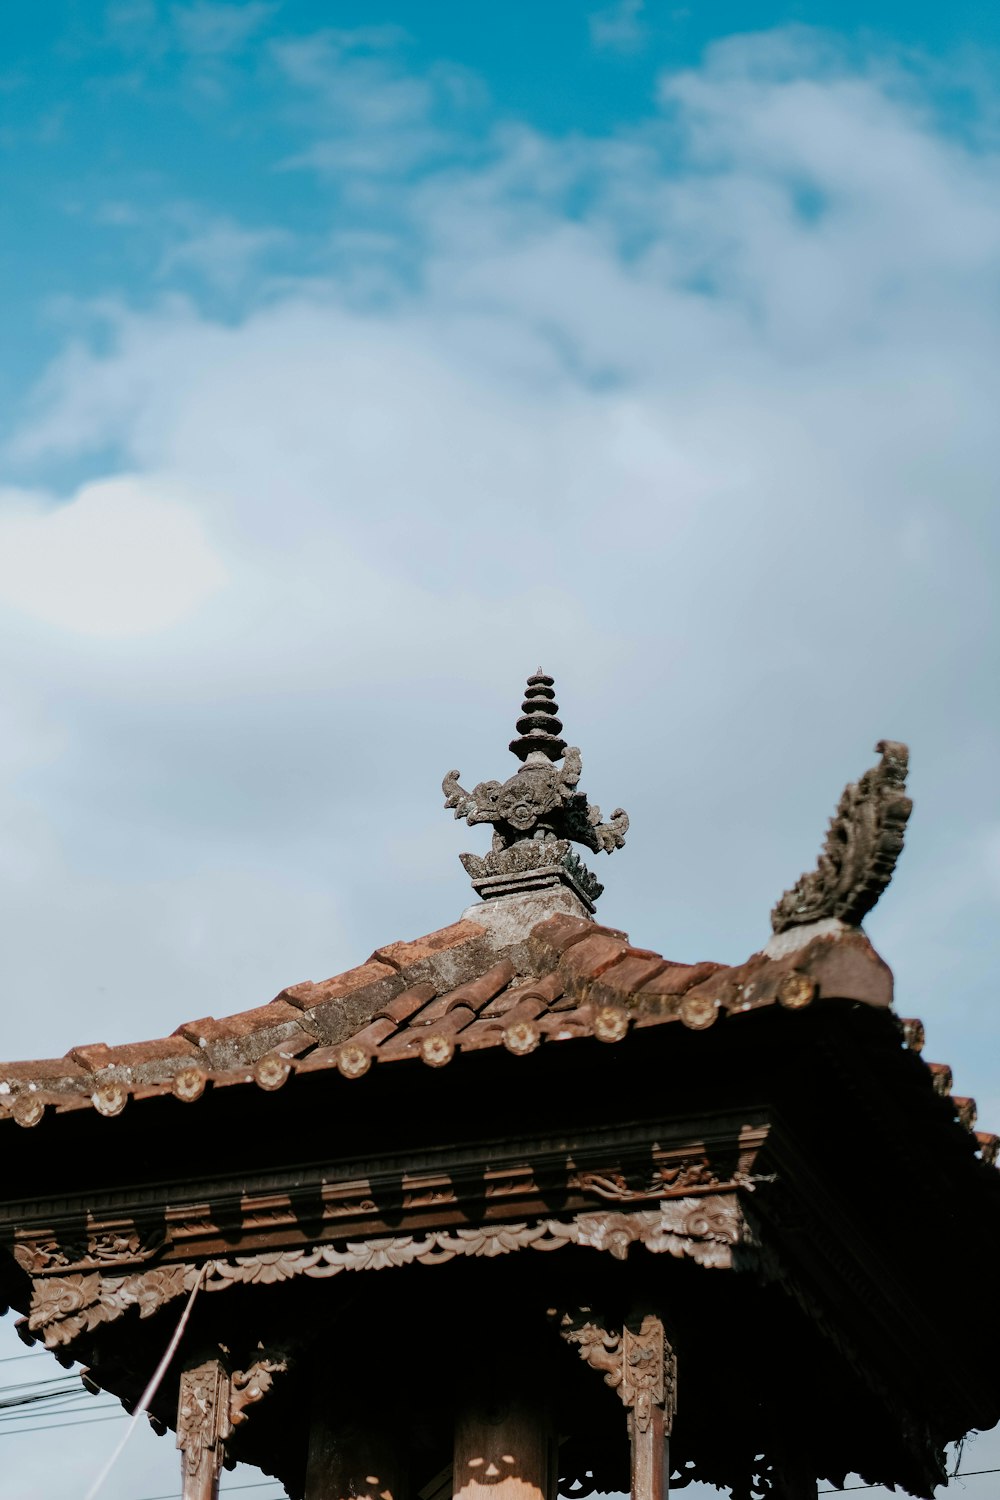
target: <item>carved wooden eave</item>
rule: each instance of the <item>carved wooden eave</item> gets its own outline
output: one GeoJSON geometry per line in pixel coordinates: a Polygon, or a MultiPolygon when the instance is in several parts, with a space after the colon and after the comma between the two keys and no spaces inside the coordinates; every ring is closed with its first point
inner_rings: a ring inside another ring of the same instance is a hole
{"type": "Polygon", "coordinates": [[[753,1250],[736,1197],[708,1193],[704,1197],[662,1201],[655,1209],[581,1214],[569,1219],[545,1219],[530,1223],[512,1223],[347,1242],[344,1248],[329,1243],[302,1250],[258,1250],[251,1254],[158,1266],[113,1276],[105,1271],[79,1271],[37,1276],[26,1330],[56,1349],[136,1308],[140,1317],[148,1317],[173,1300],[190,1292],[197,1282],[209,1293],[241,1286],[278,1283],[302,1276],[323,1281],[346,1271],[374,1271],[410,1265],[439,1266],[460,1257],[493,1258],[525,1249],[547,1252],[577,1245],[624,1260],[634,1245],[650,1253],[686,1257],[705,1267],[731,1268],[735,1247],[753,1250]]]}

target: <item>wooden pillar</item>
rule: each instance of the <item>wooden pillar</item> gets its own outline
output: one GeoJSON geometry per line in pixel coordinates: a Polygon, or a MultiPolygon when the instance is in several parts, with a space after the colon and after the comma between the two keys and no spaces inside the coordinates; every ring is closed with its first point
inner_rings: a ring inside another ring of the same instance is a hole
{"type": "Polygon", "coordinates": [[[669,1435],[665,1429],[665,1415],[663,1406],[653,1405],[644,1428],[639,1428],[634,1411],[629,1414],[628,1424],[631,1447],[631,1500],[668,1500],[669,1488],[669,1435]]]}
{"type": "Polygon", "coordinates": [[[224,1442],[230,1431],[230,1376],[222,1361],[216,1356],[187,1364],[181,1374],[178,1399],[177,1444],[182,1456],[182,1500],[217,1500],[219,1476],[224,1456],[224,1442]]]}
{"type": "Polygon", "coordinates": [[[330,1400],[315,1403],[310,1432],[305,1491],[305,1500],[406,1500],[405,1473],[396,1427],[391,1418],[365,1425],[352,1422],[349,1414],[339,1418],[336,1407],[330,1400]]]}
{"type": "Polygon", "coordinates": [[[508,1403],[468,1405],[460,1409],[456,1423],[453,1469],[453,1494],[456,1500],[555,1500],[554,1454],[548,1415],[542,1402],[516,1398],[508,1403]]]}
{"type": "Polygon", "coordinates": [[[676,1358],[659,1317],[650,1314],[625,1322],[621,1347],[622,1371],[621,1396],[628,1409],[628,1425],[631,1448],[631,1500],[669,1500],[669,1440],[676,1401],[676,1358]]]}

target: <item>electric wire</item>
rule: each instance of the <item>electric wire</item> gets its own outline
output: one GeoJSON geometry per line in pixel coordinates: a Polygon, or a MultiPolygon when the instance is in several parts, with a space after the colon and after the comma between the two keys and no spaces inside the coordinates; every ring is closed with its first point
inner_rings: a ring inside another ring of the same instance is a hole
{"type": "MultiPolygon", "coordinates": [[[[257,1490],[269,1488],[279,1483],[275,1480],[269,1480],[230,1485],[221,1485],[219,1493],[221,1497],[241,1491],[257,1490]]],[[[152,1496],[139,1497],[139,1500],[177,1500],[177,1494],[175,1490],[167,1494],[152,1496]]],[[[261,1500],[287,1500],[287,1493],[283,1488],[274,1492],[273,1496],[261,1497],[261,1500]]]]}
{"type": "Polygon", "coordinates": [[[173,1334],[161,1359],[132,1413],[126,1432],[86,1494],[85,1500],[94,1500],[117,1463],[141,1417],[147,1410],[178,1348],[196,1299],[204,1280],[208,1267],[207,1261],[201,1268],[173,1334]]]}
{"type": "MultiPolygon", "coordinates": [[[[851,1486],[835,1487],[817,1491],[818,1495],[839,1494],[851,1491],[867,1491],[884,1488],[886,1486],[876,1485],[849,1485],[851,1486]]],[[[1000,1473],[1000,1468],[989,1468],[973,1471],[963,1471],[949,1475],[950,1479],[958,1478],[963,1479],[1000,1473]]]]}
{"type": "MultiPolygon", "coordinates": [[[[121,1409],[106,1415],[108,1409],[119,1405],[115,1399],[97,1402],[85,1417],[68,1421],[51,1422],[46,1420],[31,1426],[12,1426],[11,1423],[32,1421],[78,1410],[85,1400],[94,1400],[93,1394],[80,1384],[78,1373],[46,1379],[16,1382],[0,1386],[0,1436],[40,1433],[65,1427],[87,1425],[97,1422],[123,1419],[130,1414],[121,1409]],[[41,1409],[24,1411],[25,1406],[34,1406],[41,1409]]],[[[848,1485],[817,1490],[818,1496],[854,1492],[870,1492],[884,1487],[877,1485],[848,1485]]],[[[271,1488],[277,1481],[269,1480],[226,1486],[220,1494],[271,1488]]],[[[999,1474],[1000,1466],[976,1470],[956,1471],[949,1477],[965,1479],[999,1474]]],[[[50,1357],[47,1352],[0,1358],[0,1364],[50,1357]]],[[[142,1500],[176,1500],[173,1494],[158,1496],[142,1497],[142,1500]]],[[[282,1500],[277,1494],[273,1500],[282,1500]]]]}
{"type": "Polygon", "coordinates": [[[34,1423],[44,1422],[54,1415],[75,1413],[85,1409],[88,1413],[106,1410],[119,1405],[117,1401],[111,1400],[89,1405],[77,1398],[68,1398],[64,1401],[48,1404],[39,1409],[17,1410],[10,1412],[0,1421],[0,1430],[22,1421],[34,1423]]]}
{"type": "Polygon", "coordinates": [[[15,1435],[19,1433],[27,1433],[36,1434],[41,1431],[55,1430],[64,1427],[96,1424],[94,1423],[122,1420],[128,1417],[128,1412],[121,1411],[107,1416],[92,1417],[71,1422],[53,1423],[46,1427],[15,1428],[0,1432],[0,1437],[15,1435]]]}

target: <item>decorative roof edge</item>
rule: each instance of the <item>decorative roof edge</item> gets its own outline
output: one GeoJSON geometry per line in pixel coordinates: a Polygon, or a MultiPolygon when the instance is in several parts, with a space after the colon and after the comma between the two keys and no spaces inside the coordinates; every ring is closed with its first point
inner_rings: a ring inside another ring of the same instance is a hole
{"type": "Polygon", "coordinates": [[[801,876],[797,884],[783,894],[771,912],[773,933],[780,934],[791,928],[836,920],[856,928],[877,902],[890,881],[903,846],[904,832],[913,804],[905,792],[909,753],[904,743],[882,740],[875,747],[882,760],[845,789],[830,824],[815,870],[801,876]]]}
{"type": "MultiPolygon", "coordinates": [[[[817,1000],[891,1008],[892,974],[857,928],[814,933],[804,945],[778,958],[761,951],[739,966],[676,963],[630,945],[626,934],[576,914],[558,911],[526,930],[522,925],[512,934],[467,919],[424,938],[379,949],[366,964],[319,984],[293,985],[268,1005],[218,1021],[208,1019],[183,1025],[170,1037],[122,1047],[86,1046],[54,1061],[0,1065],[0,1113],[27,1127],[38,1124],[50,1108],[59,1113],[91,1107],[104,1116],[120,1115],[130,1100],[169,1094],[191,1104],[211,1089],[252,1082],[265,1091],[278,1090],[296,1073],[337,1072],[346,1080],[361,1078],[375,1065],[411,1059],[439,1069],[462,1053],[500,1046],[517,1058],[550,1043],[589,1038],[614,1045],[634,1030],[673,1023],[698,1032],[761,1009],[803,1010],[817,1000]]],[[[971,1133],[975,1123],[975,1102],[953,1096],[950,1068],[925,1063],[933,1091],[952,1099],[956,1118],[971,1133]]],[[[924,1030],[918,1021],[900,1021],[900,1043],[919,1053],[924,1030]]],[[[983,1160],[996,1161],[1000,1138],[982,1132],[975,1136],[983,1160]]]]}

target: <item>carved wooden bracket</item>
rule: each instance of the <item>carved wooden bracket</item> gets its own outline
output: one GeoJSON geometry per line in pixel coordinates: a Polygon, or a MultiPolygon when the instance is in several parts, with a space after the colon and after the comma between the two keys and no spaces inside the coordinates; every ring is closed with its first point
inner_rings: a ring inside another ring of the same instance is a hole
{"type": "Polygon", "coordinates": [[[620,1332],[609,1328],[589,1307],[570,1312],[549,1311],[558,1321],[558,1331],[566,1341],[577,1346],[581,1358],[604,1375],[605,1383],[617,1391],[628,1413],[628,1428],[631,1447],[631,1500],[667,1500],[669,1467],[668,1444],[676,1407],[677,1371],[676,1356],[659,1317],[649,1313],[626,1319],[620,1332]]]}
{"type": "Polygon", "coordinates": [[[665,1433],[671,1430],[676,1404],[676,1356],[665,1334],[662,1321],[652,1314],[626,1321],[621,1331],[611,1329],[588,1307],[571,1312],[550,1311],[550,1316],[558,1319],[558,1331],[567,1342],[576,1345],[581,1358],[592,1367],[602,1372],[606,1384],[617,1391],[624,1405],[630,1411],[630,1422],[638,1432],[646,1432],[651,1425],[653,1406],[662,1408],[665,1433]]]}
{"type": "Polygon", "coordinates": [[[224,1456],[224,1443],[231,1430],[229,1414],[230,1376],[221,1359],[211,1358],[188,1366],[182,1371],[179,1386],[177,1421],[177,1446],[182,1455],[183,1500],[199,1500],[214,1493],[224,1456]]]}
{"type": "Polygon", "coordinates": [[[247,1419],[246,1408],[263,1398],[272,1387],[274,1374],[287,1370],[287,1361],[281,1356],[265,1354],[262,1350],[261,1357],[244,1370],[230,1371],[222,1353],[190,1362],[182,1370],[179,1385],[177,1423],[177,1446],[182,1452],[183,1500],[203,1500],[214,1495],[225,1456],[225,1445],[233,1430],[247,1419]]]}

